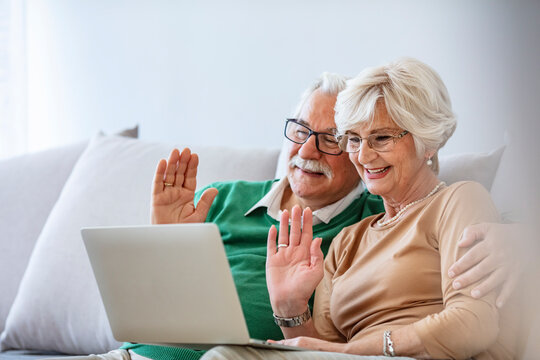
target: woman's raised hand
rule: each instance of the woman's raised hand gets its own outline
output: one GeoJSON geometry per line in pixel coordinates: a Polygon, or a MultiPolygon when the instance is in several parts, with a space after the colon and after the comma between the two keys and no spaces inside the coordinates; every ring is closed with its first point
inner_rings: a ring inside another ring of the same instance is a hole
{"type": "Polygon", "coordinates": [[[210,207],[218,191],[214,188],[207,189],[202,195],[196,208],[194,204],[194,198],[196,187],[196,179],[198,163],[198,156],[191,153],[190,149],[186,148],[180,153],[178,149],[174,149],[171,153],[168,160],[162,159],[158,164],[154,178],[153,185],[151,209],[151,224],[183,223],[204,222],[208,213],[210,207]]]}
{"type": "Polygon", "coordinates": [[[322,238],[312,239],[312,211],[307,207],[303,213],[303,226],[302,222],[301,208],[295,205],[292,210],[290,236],[288,232],[289,222],[289,214],[287,210],[283,211],[280,221],[280,228],[277,246],[276,241],[277,230],[275,226],[271,227],[268,234],[266,273],[267,284],[274,313],[279,316],[288,317],[300,315],[307,309],[309,299],[323,276],[323,254],[320,248],[322,238]]]}

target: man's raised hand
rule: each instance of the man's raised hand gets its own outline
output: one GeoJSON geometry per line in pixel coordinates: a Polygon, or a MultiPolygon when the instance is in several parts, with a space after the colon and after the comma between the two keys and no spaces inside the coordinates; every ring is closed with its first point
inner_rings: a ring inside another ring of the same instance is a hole
{"type": "Polygon", "coordinates": [[[190,149],[186,148],[180,153],[178,149],[174,149],[171,153],[168,160],[163,159],[159,161],[155,174],[153,184],[151,208],[151,224],[185,223],[204,222],[208,213],[210,207],[218,191],[214,188],[207,189],[202,195],[196,208],[194,202],[194,198],[196,187],[196,179],[198,163],[198,158],[197,154],[191,153],[190,149]]]}

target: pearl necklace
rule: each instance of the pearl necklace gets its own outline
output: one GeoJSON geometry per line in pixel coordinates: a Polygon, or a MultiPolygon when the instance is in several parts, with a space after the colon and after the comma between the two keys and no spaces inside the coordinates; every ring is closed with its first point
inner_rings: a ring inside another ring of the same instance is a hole
{"type": "Polygon", "coordinates": [[[381,219],[377,221],[377,224],[381,227],[392,223],[399,219],[404,212],[409,208],[423,201],[431,196],[437,192],[441,186],[445,185],[445,181],[442,181],[436,185],[431,192],[424,197],[408,204],[404,207],[394,216],[388,220],[384,221],[381,219]]]}

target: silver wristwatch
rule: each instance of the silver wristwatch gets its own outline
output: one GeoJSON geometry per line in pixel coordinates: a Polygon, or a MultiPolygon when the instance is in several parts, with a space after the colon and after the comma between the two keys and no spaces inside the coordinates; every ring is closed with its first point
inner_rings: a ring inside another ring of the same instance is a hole
{"type": "Polygon", "coordinates": [[[274,321],[278,326],[283,327],[295,327],[303,324],[307,322],[311,317],[311,315],[309,307],[308,307],[306,311],[302,314],[297,316],[291,317],[281,317],[274,314],[273,313],[274,321]]]}

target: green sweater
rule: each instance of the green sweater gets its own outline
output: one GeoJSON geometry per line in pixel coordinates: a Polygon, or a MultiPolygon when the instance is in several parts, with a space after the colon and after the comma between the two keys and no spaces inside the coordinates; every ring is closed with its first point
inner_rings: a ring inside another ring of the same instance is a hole
{"type": "MultiPolygon", "coordinates": [[[[215,183],[207,187],[216,187],[219,192],[209,212],[206,221],[215,223],[219,227],[251,338],[260,339],[282,339],[281,329],[274,324],[265,277],[266,245],[268,231],[271,225],[279,227],[279,222],[267,215],[267,208],[258,208],[245,217],[244,214],[265,195],[270,191],[273,181],[251,182],[242,181],[215,183]]],[[[343,227],[356,223],[365,217],[385,211],[380,197],[372,195],[366,191],[342,212],[333,218],[328,224],[322,223],[313,226],[313,236],[322,238],[322,250],[325,256],[332,240],[343,227]]],[[[139,355],[158,360],[185,360],[198,359],[205,352],[181,348],[126,343],[121,348],[130,349],[139,355]]],[[[196,193],[195,200],[197,202],[205,188],[196,193]]]]}

